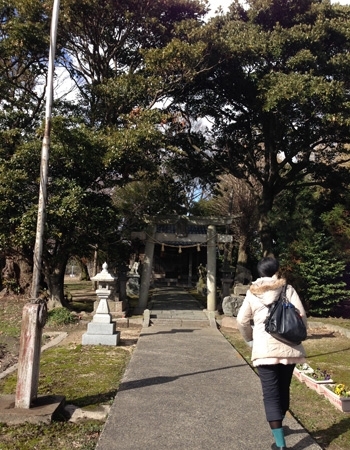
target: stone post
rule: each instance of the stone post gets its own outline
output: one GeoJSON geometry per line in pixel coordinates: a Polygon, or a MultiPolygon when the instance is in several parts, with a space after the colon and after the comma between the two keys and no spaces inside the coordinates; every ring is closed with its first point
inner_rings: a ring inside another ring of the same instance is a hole
{"type": "Polygon", "coordinates": [[[230,295],[231,287],[233,281],[232,274],[229,267],[229,265],[227,259],[224,263],[222,270],[221,287],[221,301],[226,297],[230,295]]]}
{"type": "Polygon", "coordinates": [[[191,250],[190,249],[189,258],[189,262],[188,279],[188,287],[192,287],[192,279],[193,261],[193,254],[191,250]]]}
{"type": "Polygon", "coordinates": [[[118,280],[119,286],[119,299],[120,301],[125,303],[127,300],[126,284],[127,282],[127,268],[126,264],[122,264],[119,268],[119,276],[118,280]]]}
{"type": "Polygon", "coordinates": [[[144,259],[142,267],[141,280],[140,292],[139,296],[138,309],[137,311],[140,315],[145,310],[147,306],[151,275],[152,275],[152,270],[154,250],[154,241],[156,229],[156,225],[150,225],[147,231],[148,237],[146,242],[144,259]]]}
{"type": "Polygon", "coordinates": [[[207,231],[207,311],[216,311],[216,229],[214,225],[209,225],[207,231]]]}

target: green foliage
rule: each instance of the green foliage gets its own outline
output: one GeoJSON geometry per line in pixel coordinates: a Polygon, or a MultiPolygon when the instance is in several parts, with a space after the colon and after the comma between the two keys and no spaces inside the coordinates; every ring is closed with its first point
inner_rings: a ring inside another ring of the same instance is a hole
{"type": "Polygon", "coordinates": [[[345,289],[345,284],[342,280],[345,270],[345,262],[337,256],[332,248],[332,241],[322,233],[306,234],[304,239],[295,244],[294,248],[296,260],[294,266],[293,271],[303,279],[304,284],[304,288],[301,293],[306,301],[308,313],[315,316],[326,316],[331,313],[335,306],[339,304],[342,300],[349,298],[349,291],[345,289]]]}
{"type": "Polygon", "coordinates": [[[204,27],[181,27],[182,41],[191,44],[183,46],[185,55],[180,71],[176,58],[177,39],[170,42],[162,53],[164,60],[157,66],[154,61],[159,50],[149,54],[149,63],[155,75],[158,66],[159,76],[164,80],[180,80],[173,90],[171,112],[177,111],[183,119],[183,128],[177,130],[177,140],[188,159],[201,161],[191,168],[209,179],[207,168],[211,163],[211,174],[228,173],[245,180],[257,197],[263,251],[273,251],[272,235],[269,235],[269,214],[278,195],[286,189],[292,189],[302,183],[330,185],[335,176],[344,190],[349,182],[341,164],[348,158],[344,143],[350,143],[350,107],[346,88],[350,70],[349,47],[350,8],[312,0],[304,2],[283,2],[279,0],[249,1],[246,10],[236,1],[231,6],[229,14],[215,18],[204,27]],[[212,122],[212,127],[200,129],[200,120],[204,116],[212,122]],[[187,55],[191,50],[192,54],[191,64],[187,55]],[[204,143],[199,136],[206,137],[204,143]]]}
{"type": "Polygon", "coordinates": [[[338,249],[341,253],[348,255],[350,258],[350,223],[349,219],[350,211],[349,212],[350,205],[342,204],[335,204],[331,211],[323,213],[321,217],[322,220],[329,231],[329,233],[333,236],[338,249]]]}
{"type": "Polygon", "coordinates": [[[67,309],[62,307],[60,307],[52,310],[48,312],[48,319],[47,321],[48,325],[55,326],[68,325],[77,322],[78,318],[67,309]]]}
{"type": "Polygon", "coordinates": [[[4,288],[5,288],[7,293],[9,293],[20,294],[21,290],[20,286],[18,284],[16,279],[5,279],[1,281],[4,288]]]}
{"type": "Polygon", "coordinates": [[[0,159],[12,154],[16,145],[23,140],[24,136],[32,135],[39,120],[45,92],[42,88],[47,69],[47,61],[49,46],[49,24],[47,6],[40,0],[2,0],[0,10],[1,27],[0,32],[0,159]]]}

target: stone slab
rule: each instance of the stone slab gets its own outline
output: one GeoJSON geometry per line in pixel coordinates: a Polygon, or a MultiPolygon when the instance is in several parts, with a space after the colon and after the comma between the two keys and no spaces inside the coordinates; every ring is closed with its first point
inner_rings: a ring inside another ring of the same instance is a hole
{"type": "Polygon", "coordinates": [[[240,295],[245,296],[250,287],[250,285],[240,285],[241,284],[234,286],[234,287],[233,291],[235,295],[240,295]]]}
{"type": "Polygon", "coordinates": [[[107,323],[89,322],[87,328],[87,334],[104,335],[111,335],[115,333],[116,331],[116,324],[115,322],[107,323]]]}
{"type": "Polygon", "coordinates": [[[96,335],[85,333],[82,337],[82,345],[107,345],[114,346],[118,345],[118,344],[120,340],[120,333],[118,330],[115,334],[111,335],[96,335]]]}
{"type": "Polygon", "coordinates": [[[222,318],[221,323],[221,327],[225,328],[229,328],[238,329],[236,317],[230,317],[226,316],[222,318]]]}
{"type": "Polygon", "coordinates": [[[0,421],[9,425],[15,425],[22,424],[26,422],[34,424],[43,423],[49,424],[52,420],[54,414],[60,411],[64,406],[65,400],[65,396],[38,396],[30,408],[15,408],[15,394],[11,395],[6,395],[0,396],[0,421]]]}

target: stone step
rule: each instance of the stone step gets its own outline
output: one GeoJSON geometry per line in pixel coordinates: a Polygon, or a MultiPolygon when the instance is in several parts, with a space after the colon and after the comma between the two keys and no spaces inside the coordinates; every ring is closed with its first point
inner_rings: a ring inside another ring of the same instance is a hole
{"type": "Polygon", "coordinates": [[[161,319],[153,318],[151,317],[150,321],[152,326],[153,325],[159,326],[174,327],[185,327],[190,328],[205,327],[210,326],[210,323],[208,319],[204,320],[190,319],[180,319],[168,318],[170,319],[160,318],[161,319]]]}

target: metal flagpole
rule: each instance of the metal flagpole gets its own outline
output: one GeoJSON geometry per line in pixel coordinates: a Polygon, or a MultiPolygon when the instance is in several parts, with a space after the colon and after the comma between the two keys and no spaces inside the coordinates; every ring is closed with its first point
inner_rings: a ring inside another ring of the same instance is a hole
{"type": "Polygon", "coordinates": [[[48,174],[48,167],[50,144],[51,117],[53,98],[53,88],[54,66],[56,43],[58,19],[59,14],[60,0],[54,0],[51,24],[49,57],[47,87],[46,109],[45,122],[45,129],[42,146],[40,176],[40,184],[38,208],[37,223],[36,238],[34,250],[33,267],[33,277],[32,282],[31,297],[34,302],[37,299],[39,294],[42,260],[43,242],[44,228],[46,213],[47,192],[48,174]]]}

